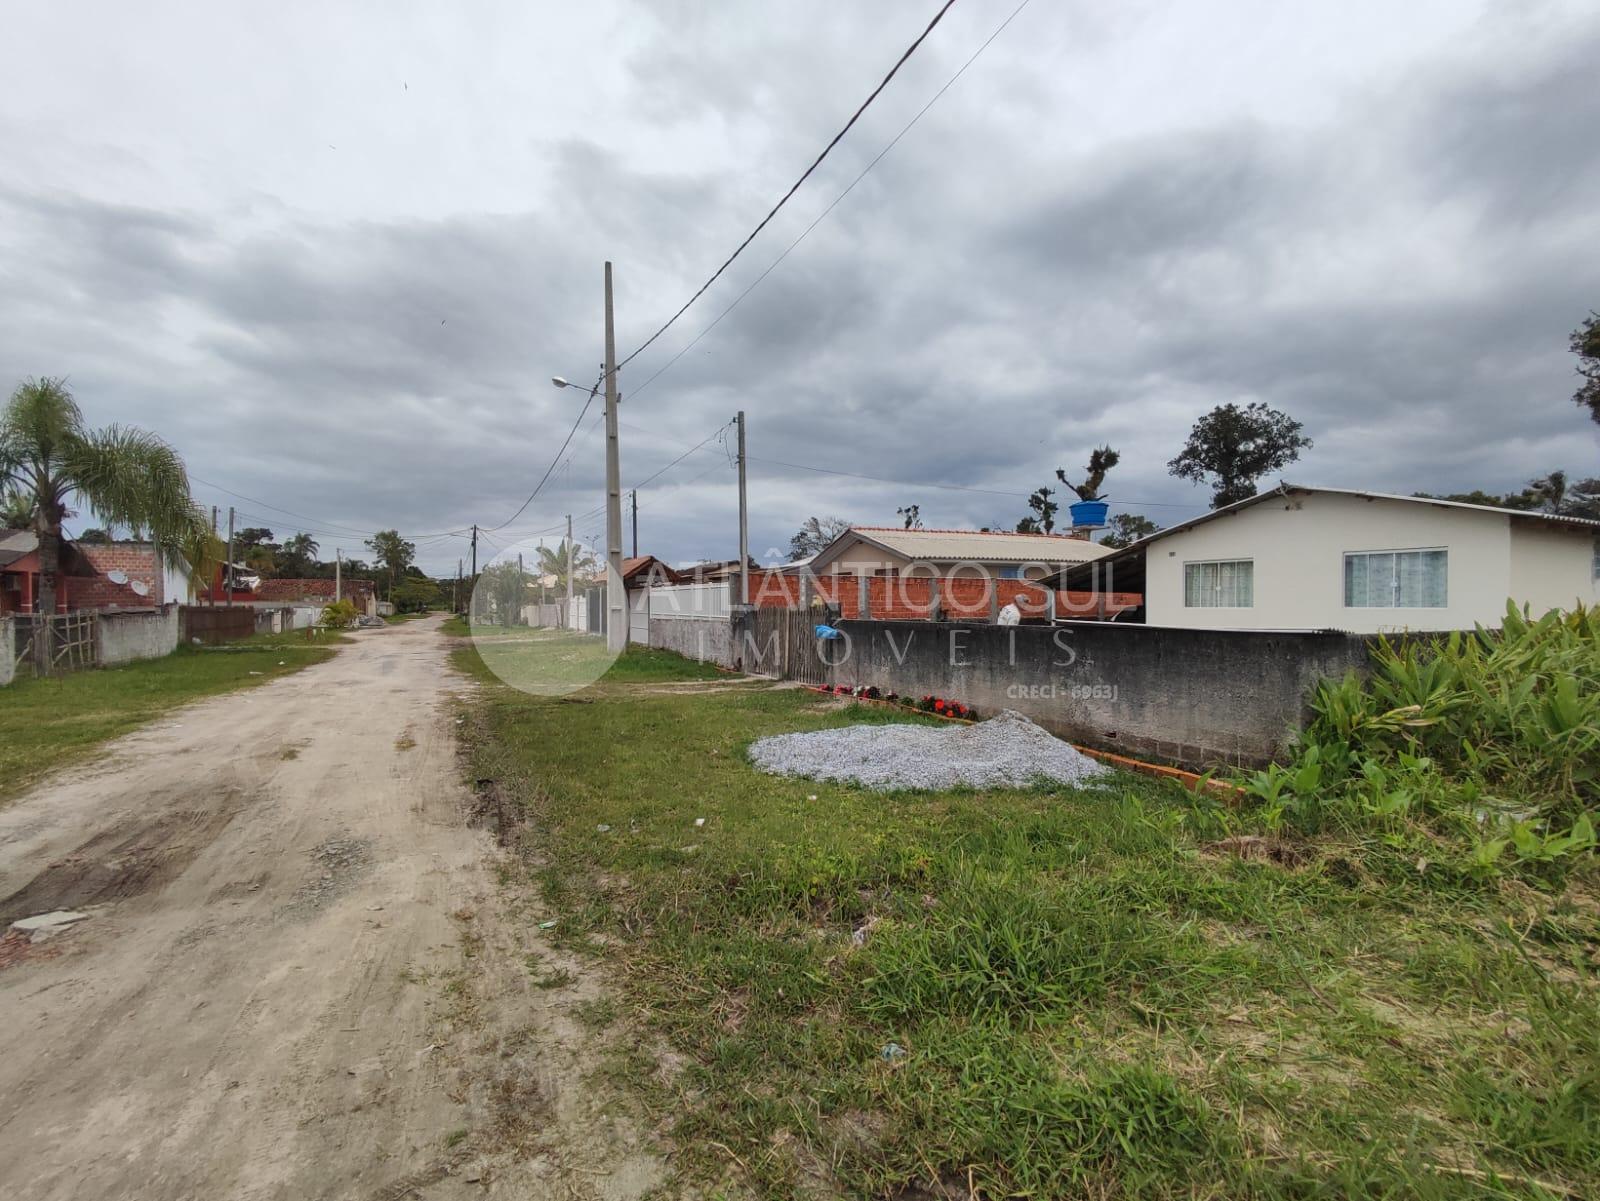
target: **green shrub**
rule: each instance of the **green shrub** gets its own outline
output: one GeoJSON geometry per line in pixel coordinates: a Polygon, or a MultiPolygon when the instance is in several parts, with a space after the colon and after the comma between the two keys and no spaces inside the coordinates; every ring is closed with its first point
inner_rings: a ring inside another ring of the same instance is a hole
{"type": "Polygon", "coordinates": [[[1510,862],[1535,873],[1594,849],[1593,812],[1600,803],[1600,607],[1548,613],[1535,621],[1509,604],[1502,629],[1377,644],[1369,678],[1324,682],[1311,704],[1315,715],[1288,765],[1272,765],[1244,781],[1269,829],[1315,833],[1331,827],[1382,833],[1397,848],[1418,834],[1456,847],[1463,876],[1489,879],[1510,862]]]}
{"type": "Polygon", "coordinates": [[[324,607],[321,617],[321,624],[331,629],[344,629],[354,625],[358,617],[358,613],[354,604],[349,599],[342,599],[324,607]]]}

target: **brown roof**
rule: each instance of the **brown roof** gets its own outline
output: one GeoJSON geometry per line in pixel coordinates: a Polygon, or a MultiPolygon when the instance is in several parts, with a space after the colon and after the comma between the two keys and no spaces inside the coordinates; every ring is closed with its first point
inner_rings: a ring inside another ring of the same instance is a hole
{"type": "MultiPolygon", "coordinates": [[[[255,594],[259,600],[288,602],[299,601],[317,601],[331,603],[335,596],[335,579],[319,579],[268,578],[261,580],[255,594]]],[[[371,581],[359,579],[347,579],[342,582],[342,591],[345,596],[353,600],[366,598],[372,595],[374,586],[371,581]]]]}
{"type": "Polygon", "coordinates": [[[651,583],[674,583],[679,581],[679,573],[654,556],[625,557],[622,564],[622,575],[625,584],[636,581],[641,577],[651,583]]]}

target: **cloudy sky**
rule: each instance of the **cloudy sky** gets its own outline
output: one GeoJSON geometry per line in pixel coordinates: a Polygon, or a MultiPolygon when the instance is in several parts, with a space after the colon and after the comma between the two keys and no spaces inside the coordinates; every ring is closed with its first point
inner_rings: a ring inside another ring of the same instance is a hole
{"type": "MultiPolygon", "coordinates": [[[[1576,406],[1568,333],[1600,300],[1600,10],[1589,0],[1342,0],[1325,3],[1032,0],[842,201],[840,195],[1010,16],[1016,0],[961,0],[853,131],[720,282],[621,376],[623,482],[643,480],[710,438],[640,490],[640,548],[675,561],[736,553],[735,477],[717,431],[739,407],[748,411],[753,549],[780,547],[808,514],[893,524],[896,507],[917,502],[928,526],[1013,525],[1029,492],[1107,440],[1124,456],[1108,483],[1114,506],[1168,524],[1203,511],[1207,492],[1166,474],[1194,419],[1217,403],[1265,400],[1300,419],[1316,444],[1288,478],[1393,491],[1508,489],[1553,467],[1600,475],[1600,431],[1576,406]],[[807,237],[708,333],[709,326],[836,200],[807,237]]],[[[430,570],[453,573],[472,521],[491,528],[482,555],[557,530],[570,511],[583,538],[602,532],[603,435],[592,412],[541,494],[511,520],[554,457],[584,398],[548,378],[594,379],[602,356],[602,262],[615,261],[619,352],[629,353],[690,296],[830,138],[938,7],[934,0],[846,3],[143,3],[4,3],[0,68],[0,381],[67,374],[90,420],[153,428],[185,454],[202,503],[239,506],[242,521],[359,553],[363,531],[400,527],[430,570]]]]}

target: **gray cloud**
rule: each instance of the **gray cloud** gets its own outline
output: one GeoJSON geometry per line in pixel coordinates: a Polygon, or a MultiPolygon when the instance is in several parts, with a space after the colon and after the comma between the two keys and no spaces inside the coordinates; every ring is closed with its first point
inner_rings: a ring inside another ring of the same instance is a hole
{"type": "MultiPolygon", "coordinates": [[[[1600,298],[1598,96],[1585,71],[1600,51],[1600,22],[1575,4],[1395,28],[1395,45],[1287,45],[1294,67],[1190,90],[1147,27],[1161,15],[1032,8],[762,285],[656,381],[643,386],[785,248],[970,54],[1000,16],[960,7],[821,172],[692,313],[622,374],[624,482],[647,477],[744,408],[750,415],[755,546],[780,548],[803,517],[824,512],[880,524],[914,501],[931,525],[1014,523],[1027,493],[1107,439],[1124,450],[1112,496],[1164,522],[1199,512],[1206,496],[1164,473],[1195,417],[1220,401],[1264,399],[1295,414],[1318,443],[1291,478],[1394,490],[1508,488],[1552,467],[1599,474],[1594,434],[1573,405],[1565,334],[1600,298]],[[906,482],[886,484],[780,466],[779,460],[906,482]]],[[[68,373],[93,420],[141,423],[172,439],[207,485],[196,491],[261,523],[358,551],[359,531],[393,525],[424,538],[423,562],[450,571],[465,544],[434,534],[505,521],[537,482],[583,402],[547,378],[592,379],[600,358],[600,262],[617,261],[619,350],[632,350],[698,285],[815,152],[910,35],[906,11],[721,10],[688,3],[609,10],[572,29],[540,30],[549,81],[528,81],[482,57],[500,30],[443,49],[481,67],[458,78],[409,62],[404,131],[386,129],[397,100],[333,86],[274,126],[253,126],[249,171],[203,111],[165,111],[151,66],[124,64],[144,84],[124,104],[186,124],[193,147],[109,117],[104,130],[13,119],[0,123],[0,152],[30,166],[0,190],[0,377],[68,373]],[[604,37],[619,49],[603,66],[576,51],[604,37]],[[540,88],[538,105],[509,103],[523,87],[540,88]],[[299,131],[339,128],[313,145],[299,131]]],[[[734,494],[725,448],[713,440],[640,493],[643,548],[676,559],[732,554],[734,494]]],[[[482,546],[483,554],[600,505],[602,440],[593,411],[544,495],[482,546]]],[[[262,50],[276,66],[313,70],[322,51],[287,38],[262,50]]],[[[1242,31],[1219,27],[1206,55],[1227,57],[1242,31]]],[[[367,33],[405,59],[403,25],[367,33]]]]}

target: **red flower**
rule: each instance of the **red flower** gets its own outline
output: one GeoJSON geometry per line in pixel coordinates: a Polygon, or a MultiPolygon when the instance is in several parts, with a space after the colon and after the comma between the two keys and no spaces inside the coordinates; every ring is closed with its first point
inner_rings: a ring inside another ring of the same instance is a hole
{"type": "Polygon", "coordinates": [[[943,712],[946,707],[944,700],[939,700],[935,702],[934,707],[936,711],[943,712]]]}

